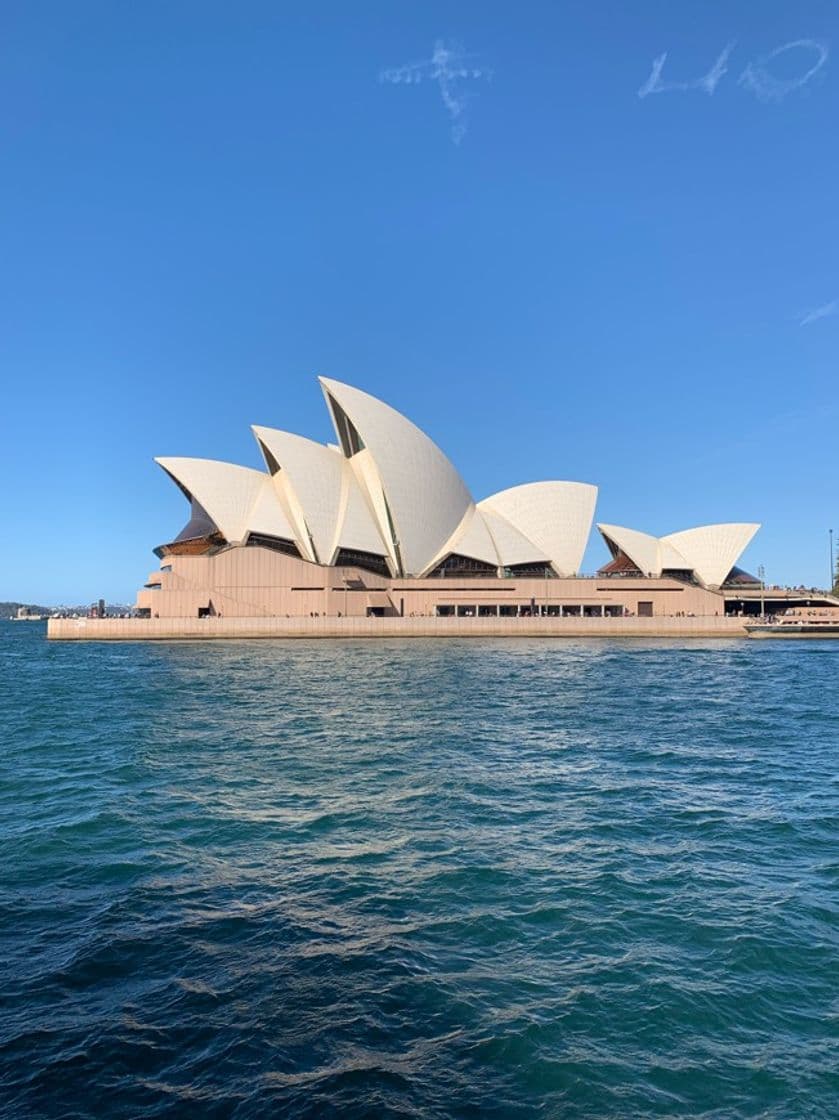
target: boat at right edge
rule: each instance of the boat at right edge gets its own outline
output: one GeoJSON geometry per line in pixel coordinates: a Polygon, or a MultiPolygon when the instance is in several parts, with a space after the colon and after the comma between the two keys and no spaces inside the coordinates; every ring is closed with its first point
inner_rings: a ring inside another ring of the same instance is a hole
{"type": "Polygon", "coordinates": [[[822,608],[795,608],[773,617],[772,621],[763,620],[758,622],[744,624],[749,638],[839,638],[839,608],[820,607],[822,608]]]}

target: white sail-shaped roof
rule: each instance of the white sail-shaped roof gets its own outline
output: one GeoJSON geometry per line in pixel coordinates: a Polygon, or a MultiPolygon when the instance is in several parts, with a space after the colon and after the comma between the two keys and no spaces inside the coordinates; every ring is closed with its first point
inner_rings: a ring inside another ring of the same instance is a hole
{"type": "Polygon", "coordinates": [[[370,453],[366,448],[353,455],[347,461],[364,496],[365,503],[373,513],[379,535],[383,543],[391,574],[398,575],[401,570],[395,535],[391,530],[391,521],[388,506],[377,469],[370,453]]]}
{"type": "Polygon", "coordinates": [[[659,566],[662,571],[669,569],[676,569],[689,570],[691,566],[687,563],[683,554],[665,537],[659,539],[659,566]]]}
{"type": "Polygon", "coordinates": [[[385,540],[393,529],[404,576],[421,574],[441,551],[460,525],[472,502],[469,492],[454,466],[428,436],[393,408],[366,393],[332,379],[319,378],[344,452],[349,458],[363,448],[368,451],[377,472],[389,514],[378,526],[385,540]]]}
{"type": "Polygon", "coordinates": [[[434,559],[428,568],[432,569],[449,554],[454,553],[487,563],[499,568],[500,562],[496,547],[487,525],[478,509],[472,504],[461,525],[447,542],[443,553],[434,559]]]}
{"type": "MultiPolygon", "coordinates": [[[[295,532],[275,480],[265,475],[265,481],[254,502],[249,513],[247,524],[248,533],[262,534],[296,542],[300,548],[298,536],[295,532]]],[[[307,551],[301,548],[301,556],[308,558],[307,551]]]]}
{"type": "Polygon", "coordinates": [[[340,448],[330,448],[331,452],[342,463],[342,489],[340,513],[336,536],[333,547],[335,552],[339,549],[359,550],[382,556],[387,556],[386,544],[380,533],[373,513],[356,475],[349,461],[345,459],[340,448]]]}
{"type": "Polygon", "coordinates": [[[756,523],[725,523],[684,530],[658,538],[639,531],[606,524],[597,524],[602,535],[633,562],[642,573],[657,576],[668,569],[692,571],[700,581],[708,587],[720,587],[760,526],[756,523]]]}
{"type": "Polygon", "coordinates": [[[190,498],[194,498],[207,513],[229,543],[243,542],[251,528],[251,515],[256,506],[259,515],[260,531],[284,538],[293,538],[291,528],[273,489],[270,476],[260,471],[220,461],[181,457],[162,457],[154,459],[173,479],[190,498]]]}
{"type": "Polygon", "coordinates": [[[660,555],[659,539],[652,535],[624,527],[599,523],[597,527],[601,534],[634,563],[642,574],[659,577],[662,569],[660,555]]]}
{"type": "Polygon", "coordinates": [[[379,555],[385,555],[384,544],[355,475],[340,449],[322,444],[294,434],[266,427],[254,426],[253,431],[265,455],[269,469],[280,468],[274,476],[292,509],[299,509],[300,531],[313,547],[318,563],[327,564],[332,563],[339,548],[359,550],[379,555]]]}
{"type": "Polygon", "coordinates": [[[549,557],[503,517],[479,505],[479,512],[493,539],[502,567],[509,567],[521,564],[549,563],[549,557]]]}
{"type": "Polygon", "coordinates": [[[585,483],[562,481],[545,481],[516,486],[490,496],[479,503],[479,508],[501,515],[548,557],[559,576],[572,576],[579,572],[590,533],[597,496],[597,486],[585,483]]]}
{"type": "Polygon", "coordinates": [[[330,563],[332,544],[335,536],[340,504],[342,467],[339,459],[322,444],[294,434],[254,425],[252,429],[265,455],[267,464],[272,469],[272,461],[281,468],[275,476],[284,490],[291,490],[288,496],[290,508],[299,511],[300,535],[309,538],[313,545],[316,559],[322,563],[330,563]]]}
{"type": "MultiPolygon", "coordinates": [[[[274,428],[254,427],[269,470],[265,472],[214,460],[181,457],[156,459],[193,502],[193,514],[180,539],[199,540],[215,528],[230,544],[247,543],[250,535],[264,535],[295,542],[302,558],[324,565],[360,563],[370,559],[346,554],[354,552],[385,558],[392,575],[423,577],[453,553],[499,568],[550,564],[558,576],[575,576],[581,567],[598,492],[594,485],[556,480],[526,484],[495,493],[475,506],[467,487],[450,461],[428,436],[393,408],[362,391],[332,379],[319,378],[341,446],[326,445],[274,428]]],[[[626,556],[610,570],[628,569],[659,577],[663,572],[692,572],[706,587],[720,587],[759,527],[756,523],[730,523],[702,526],[658,537],[625,527],[603,524],[598,526],[614,556],[626,556]]]]}
{"type": "Polygon", "coordinates": [[[724,523],[698,527],[670,534],[662,538],[662,543],[672,546],[683,556],[686,562],[685,566],[693,571],[707,587],[717,587],[722,584],[760,527],[759,523],[724,523]]]}

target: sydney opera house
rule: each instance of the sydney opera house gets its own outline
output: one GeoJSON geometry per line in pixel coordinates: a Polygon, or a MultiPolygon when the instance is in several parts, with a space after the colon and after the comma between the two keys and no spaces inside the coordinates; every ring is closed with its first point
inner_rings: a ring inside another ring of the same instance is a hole
{"type": "Polygon", "coordinates": [[[252,428],[266,467],[263,471],[219,461],[181,457],[156,459],[190,504],[187,524],[173,539],[154,550],[162,562],[138,595],[138,614],[150,618],[380,616],[471,617],[724,615],[757,583],[736,565],[759,525],[731,523],[682,530],[660,537],[611,524],[597,524],[611,558],[594,576],[579,575],[596,510],[597,487],[584,482],[544,481],[515,486],[476,502],[452,463],[427,435],[389,405],[350,385],[322,377],[320,381],[338,442],[326,445],[266,426],[252,428]]]}

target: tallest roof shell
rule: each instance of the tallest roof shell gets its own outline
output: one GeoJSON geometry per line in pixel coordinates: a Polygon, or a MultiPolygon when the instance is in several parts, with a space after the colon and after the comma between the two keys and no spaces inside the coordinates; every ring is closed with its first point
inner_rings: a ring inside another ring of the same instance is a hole
{"type": "MultiPolygon", "coordinates": [[[[375,466],[385,498],[403,574],[420,575],[444,548],[474,504],[468,489],[452,463],[429,437],[399,412],[371,395],[338,381],[321,377],[320,381],[339,437],[348,458],[366,448],[375,466]]],[[[379,527],[386,537],[392,530],[388,524],[379,527]]]]}

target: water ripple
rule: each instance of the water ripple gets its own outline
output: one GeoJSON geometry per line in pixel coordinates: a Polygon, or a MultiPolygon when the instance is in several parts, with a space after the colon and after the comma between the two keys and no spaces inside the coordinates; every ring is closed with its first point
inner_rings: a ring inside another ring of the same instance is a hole
{"type": "Polygon", "coordinates": [[[834,1120],[839,1113],[837,976],[839,644],[720,642],[262,642],[47,646],[36,626],[0,625],[3,678],[0,789],[0,1111],[3,1117],[401,1117],[598,1118],[678,1117],[834,1120]]]}

